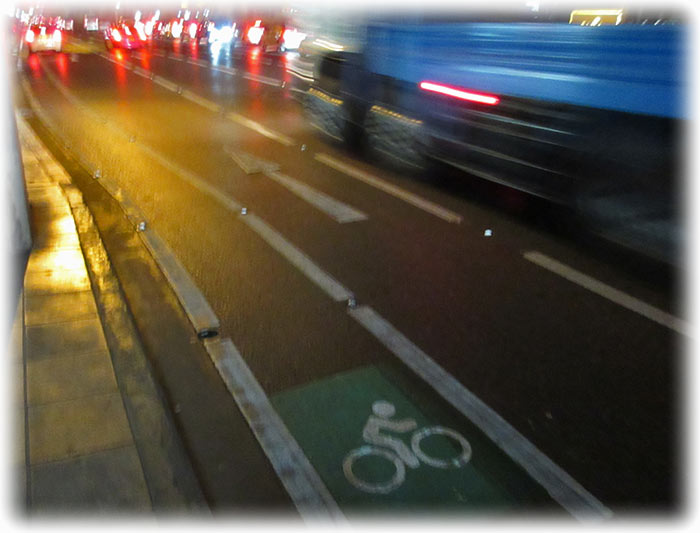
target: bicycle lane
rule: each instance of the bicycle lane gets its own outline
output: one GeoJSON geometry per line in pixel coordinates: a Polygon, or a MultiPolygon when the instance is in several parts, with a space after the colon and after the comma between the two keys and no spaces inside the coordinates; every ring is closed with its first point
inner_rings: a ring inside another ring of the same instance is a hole
{"type": "Polygon", "coordinates": [[[478,515],[499,513],[534,514],[563,518],[568,515],[526,471],[512,460],[476,426],[444,406],[429,390],[386,365],[369,365],[278,393],[270,398],[274,407],[316,470],[342,510],[349,515],[355,512],[450,511],[478,515]],[[414,467],[406,463],[405,451],[417,458],[414,467]]]}

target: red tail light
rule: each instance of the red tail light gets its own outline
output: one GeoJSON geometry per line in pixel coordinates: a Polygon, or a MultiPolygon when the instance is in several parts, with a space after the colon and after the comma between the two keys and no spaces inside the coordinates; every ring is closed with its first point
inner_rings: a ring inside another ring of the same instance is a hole
{"type": "Polygon", "coordinates": [[[25,38],[26,42],[29,43],[33,42],[35,37],[34,31],[30,29],[28,29],[26,33],[25,38]]]}
{"type": "Polygon", "coordinates": [[[442,94],[464,100],[490,105],[496,105],[501,101],[497,96],[474,92],[431,82],[424,81],[419,84],[421,89],[442,94]]]}

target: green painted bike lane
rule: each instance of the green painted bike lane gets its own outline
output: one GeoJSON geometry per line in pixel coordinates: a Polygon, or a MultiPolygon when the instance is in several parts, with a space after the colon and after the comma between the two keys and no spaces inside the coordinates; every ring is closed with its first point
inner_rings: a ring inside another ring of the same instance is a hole
{"type": "Polygon", "coordinates": [[[469,421],[460,419],[458,425],[449,415],[441,416],[439,406],[424,395],[406,389],[407,383],[374,366],[367,366],[275,394],[270,401],[342,509],[366,511],[433,510],[466,513],[540,512],[567,515],[550,497],[546,491],[469,421]]]}

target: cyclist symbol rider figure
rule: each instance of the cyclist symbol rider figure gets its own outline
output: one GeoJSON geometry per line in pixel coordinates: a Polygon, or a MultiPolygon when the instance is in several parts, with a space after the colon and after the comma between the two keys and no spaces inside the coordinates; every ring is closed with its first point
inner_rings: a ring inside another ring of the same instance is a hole
{"type": "Polygon", "coordinates": [[[393,420],[389,420],[396,412],[394,405],[386,401],[379,400],[372,403],[372,410],[374,414],[369,416],[362,433],[363,438],[366,442],[389,448],[394,451],[403,462],[412,468],[416,468],[420,465],[420,461],[407,445],[399,439],[390,436],[379,434],[380,430],[385,429],[397,433],[404,433],[416,429],[417,425],[415,419],[393,420]]]}

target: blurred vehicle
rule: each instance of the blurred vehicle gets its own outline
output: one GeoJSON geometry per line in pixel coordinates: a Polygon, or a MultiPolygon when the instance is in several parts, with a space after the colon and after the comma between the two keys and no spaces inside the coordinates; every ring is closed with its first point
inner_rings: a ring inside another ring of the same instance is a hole
{"type": "Polygon", "coordinates": [[[199,45],[205,45],[209,43],[209,32],[210,24],[208,20],[204,19],[196,20],[198,19],[191,19],[183,22],[183,26],[181,34],[181,39],[183,43],[196,43],[199,45]]]}
{"type": "Polygon", "coordinates": [[[215,19],[209,20],[208,24],[209,38],[209,42],[211,45],[215,44],[224,45],[231,44],[237,36],[237,26],[235,22],[226,18],[217,18],[215,19]]]}
{"type": "Polygon", "coordinates": [[[104,34],[105,40],[105,45],[108,50],[116,48],[129,50],[142,48],[147,41],[147,37],[144,31],[132,25],[124,23],[116,23],[111,25],[106,29],[104,34]]]}
{"type": "Polygon", "coordinates": [[[263,53],[272,54],[283,52],[285,48],[284,36],[285,28],[284,24],[281,20],[271,17],[266,20],[259,18],[244,24],[241,39],[242,44],[249,47],[254,46],[259,47],[263,53]]]}
{"type": "Polygon", "coordinates": [[[166,22],[160,20],[154,29],[153,35],[156,40],[166,42],[180,39],[184,29],[184,20],[180,18],[173,18],[166,22]]]}
{"type": "Polygon", "coordinates": [[[63,41],[63,34],[59,28],[45,24],[32,24],[26,29],[24,39],[29,52],[33,53],[41,51],[50,51],[61,52],[63,41]]]}
{"type": "Polygon", "coordinates": [[[90,32],[99,30],[99,20],[97,16],[89,16],[85,15],[83,26],[85,30],[90,32]]]}
{"type": "Polygon", "coordinates": [[[664,262],[679,264],[680,241],[678,184],[680,137],[686,117],[684,107],[685,26],[675,24],[604,24],[594,16],[583,25],[562,23],[483,22],[410,19],[374,19],[334,32],[327,24],[318,24],[301,45],[299,57],[286,63],[294,86],[312,125],[330,137],[366,148],[371,156],[406,169],[429,170],[437,162],[573,209],[587,226],[605,238],[664,262]]]}

